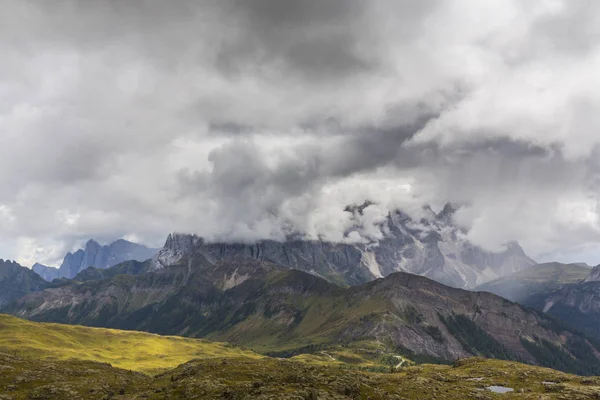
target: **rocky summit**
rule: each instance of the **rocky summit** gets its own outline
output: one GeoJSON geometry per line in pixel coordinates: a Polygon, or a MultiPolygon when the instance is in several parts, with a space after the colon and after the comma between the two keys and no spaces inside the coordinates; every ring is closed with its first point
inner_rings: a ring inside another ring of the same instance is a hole
{"type": "MultiPolygon", "coordinates": [[[[488,252],[466,240],[465,231],[453,223],[454,208],[448,204],[438,215],[426,207],[426,216],[419,221],[415,221],[406,214],[399,211],[389,216],[380,228],[385,237],[370,244],[335,243],[310,240],[289,240],[282,242],[266,240],[251,244],[233,243],[212,243],[194,235],[180,234],[170,234],[163,248],[153,258],[154,269],[158,269],[177,263],[184,255],[192,253],[201,254],[213,262],[230,257],[262,260],[297,269],[322,277],[334,283],[345,285],[362,284],[395,272],[406,272],[424,276],[453,287],[472,288],[483,283],[521,270],[535,264],[517,243],[509,243],[504,251],[497,253],[488,252]]],[[[348,212],[360,213],[364,208],[347,208],[348,212]]]]}

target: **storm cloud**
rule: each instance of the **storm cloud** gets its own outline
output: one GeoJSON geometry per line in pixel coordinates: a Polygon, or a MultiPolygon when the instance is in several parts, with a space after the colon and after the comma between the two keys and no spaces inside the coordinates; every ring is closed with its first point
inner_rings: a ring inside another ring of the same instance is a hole
{"type": "Polygon", "coordinates": [[[600,132],[600,6],[594,2],[549,0],[447,1],[262,0],[97,2],[10,0],[0,3],[0,258],[14,258],[29,266],[35,261],[53,263],[90,236],[106,242],[124,237],[159,247],[170,231],[193,232],[212,240],[251,241],[267,238],[283,240],[291,234],[336,241],[350,240],[343,235],[355,222],[345,206],[371,201],[355,240],[379,237],[378,223],[394,208],[418,217],[425,203],[440,209],[447,201],[463,204],[456,217],[473,242],[493,251],[516,239],[534,259],[600,262],[599,156],[600,132]]]}

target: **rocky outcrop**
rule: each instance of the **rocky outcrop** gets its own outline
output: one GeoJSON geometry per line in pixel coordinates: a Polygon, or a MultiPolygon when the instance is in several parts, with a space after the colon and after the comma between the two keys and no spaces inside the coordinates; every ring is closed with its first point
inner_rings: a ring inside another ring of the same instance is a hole
{"type": "MultiPolygon", "coordinates": [[[[523,269],[535,264],[517,243],[509,243],[504,251],[497,253],[488,252],[470,243],[461,229],[453,223],[454,208],[448,204],[438,215],[432,212],[420,221],[414,221],[407,215],[401,212],[392,213],[381,227],[385,238],[368,244],[337,243],[309,240],[290,240],[283,242],[267,240],[250,244],[236,243],[210,243],[197,236],[176,233],[169,236],[164,246],[153,259],[153,268],[158,269],[175,264],[187,254],[201,254],[214,262],[229,257],[258,259],[301,270],[324,278],[332,282],[347,285],[357,285],[397,272],[407,272],[424,276],[453,287],[472,288],[480,284],[523,269]]],[[[370,204],[366,203],[362,207],[346,208],[348,212],[360,213],[370,204]]]]}
{"type": "Polygon", "coordinates": [[[153,269],[158,269],[175,264],[186,254],[190,253],[203,240],[195,235],[191,235],[176,233],[168,235],[167,239],[163,248],[159,250],[153,258],[153,269]]]}
{"type": "Polygon", "coordinates": [[[104,246],[93,240],[89,240],[85,245],[85,249],[81,249],[73,253],[68,253],[65,257],[58,271],[58,278],[73,278],[80,272],[89,267],[93,267],[101,269],[108,268],[128,260],[144,261],[153,257],[156,253],[158,249],[152,249],[145,246],[121,239],[108,245],[104,246]]]}

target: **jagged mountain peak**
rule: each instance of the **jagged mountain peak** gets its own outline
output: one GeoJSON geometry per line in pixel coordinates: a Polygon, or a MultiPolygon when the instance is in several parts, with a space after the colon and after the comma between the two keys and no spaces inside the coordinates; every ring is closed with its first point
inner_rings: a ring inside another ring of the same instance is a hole
{"type": "Polygon", "coordinates": [[[58,278],[73,278],[80,272],[89,267],[95,267],[101,269],[107,268],[128,260],[144,261],[153,257],[156,253],[158,249],[152,249],[142,245],[128,241],[124,239],[120,239],[108,245],[102,245],[94,239],[89,239],[83,248],[73,252],[68,252],[65,256],[61,265],[58,269],[47,267],[41,264],[34,266],[34,270],[44,278],[49,281],[58,278]]]}
{"type": "MultiPolygon", "coordinates": [[[[497,253],[488,252],[467,241],[462,229],[453,224],[452,218],[457,206],[448,203],[438,215],[431,211],[433,220],[416,222],[407,214],[399,210],[391,213],[381,227],[383,238],[370,243],[332,243],[320,240],[289,240],[282,242],[267,240],[250,243],[227,243],[209,242],[194,234],[173,233],[168,236],[164,246],[153,259],[153,269],[160,269],[177,263],[187,254],[195,253],[202,254],[212,261],[229,257],[258,259],[301,270],[327,279],[332,282],[347,285],[361,284],[399,271],[422,275],[451,286],[462,288],[470,288],[535,264],[524,252],[516,242],[509,244],[504,251],[497,253]]],[[[357,215],[366,208],[359,206],[347,210],[357,215]]],[[[366,202],[362,205],[368,207],[370,203],[366,202]]]]}
{"type": "Polygon", "coordinates": [[[89,239],[86,243],[85,247],[101,247],[100,243],[94,239],[89,239]]]}

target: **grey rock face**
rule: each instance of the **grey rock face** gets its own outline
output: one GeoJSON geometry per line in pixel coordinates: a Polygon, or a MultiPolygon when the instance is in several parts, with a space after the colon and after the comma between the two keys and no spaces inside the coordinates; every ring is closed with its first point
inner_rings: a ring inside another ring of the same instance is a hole
{"type": "Polygon", "coordinates": [[[429,218],[416,222],[402,212],[392,214],[381,228],[386,237],[376,243],[362,244],[334,243],[310,240],[290,240],[285,242],[263,241],[252,244],[230,243],[210,243],[194,235],[178,234],[169,235],[164,248],[159,251],[153,260],[154,270],[175,264],[186,254],[199,253],[214,262],[226,258],[254,258],[297,269],[322,277],[334,283],[352,285],[364,283],[397,272],[406,272],[425,276],[450,286],[461,288],[472,288],[480,284],[523,269],[535,264],[516,243],[509,244],[504,252],[496,253],[487,252],[469,242],[460,228],[453,224],[452,217],[454,209],[448,205],[437,216],[432,210],[429,218]]]}
{"type": "Polygon", "coordinates": [[[121,239],[106,246],[102,246],[92,239],[86,243],[85,249],[81,249],[73,253],[68,253],[65,257],[61,266],[58,271],[58,277],[71,278],[75,277],[78,273],[91,266],[101,269],[105,269],[129,260],[144,261],[153,257],[156,253],[158,249],[152,249],[145,246],[121,239]]]}
{"type": "Polygon", "coordinates": [[[164,247],[153,257],[153,269],[160,269],[172,265],[182,258],[186,254],[192,252],[195,247],[201,242],[201,239],[195,235],[190,235],[174,233],[175,234],[169,234],[164,247]]]}
{"type": "Polygon", "coordinates": [[[32,267],[32,270],[42,277],[45,280],[49,282],[53,281],[55,279],[59,278],[59,269],[54,267],[50,267],[39,263],[35,263],[32,267]]]}

